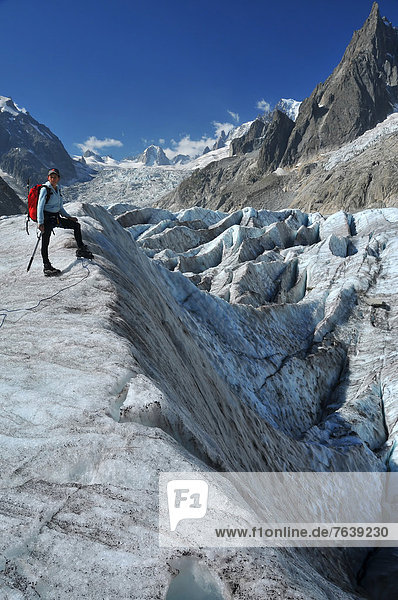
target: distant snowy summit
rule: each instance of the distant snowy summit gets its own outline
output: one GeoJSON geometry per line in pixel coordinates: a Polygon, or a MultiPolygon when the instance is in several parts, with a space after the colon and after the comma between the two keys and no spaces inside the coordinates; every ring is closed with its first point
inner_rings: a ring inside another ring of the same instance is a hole
{"type": "Polygon", "coordinates": [[[8,113],[12,115],[13,117],[17,117],[20,113],[27,114],[29,114],[26,110],[25,108],[20,108],[15,104],[11,98],[0,96],[0,112],[3,113],[8,113]]]}
{"type": "MultiPolygon", "coordinates": [[[[201,168],[212,162],[217,161],[229,156],[232,151],[232,141],[245,135],[249,130],[255,121],[249,121],[233,128],[227,134],[223,129],[213,144],[204,148],[202,152],[194,156],[178,154],[170,158],[161,146],[153,144],[149,145],[140,155],[125,158],[119,161],[110,156],[102,156],[90,150],[86,150],[82,156],[74,156],[75,160],[94,169],[112,168],[171,167],[192,169],[201,168]]],[[[296,120],[301,102],[291,99],[281,99],[274,108],[284,113],[292,120],[296,120]]],[[[270,113],[266,112],[262,118],[267,119],[270,113]]]]}
{"type": "Polygon", "coordinates": [[[297,118],[301,102],[291,99],[282,99],[276,104],[275,109],[276,109],[286,114],[291,120],[295,122],[297,118]]]}
{"type": "Polygon", "coordinates": [[[164,151],[160,146],[151,145],[147,147],[143,153],[137,157],[137,161],[142,163],[147,166],[155,166],[170,165],[171,163],[170,159],[166,155],[164,151]]]}
{"type": "Polygon", "coordinates": [[[86,150],[82,156],[75,156],[74,159],[79,161],[84,166],[89,167],[98,171],[105,168],[129,168],[152,167],[167,167],[179,164],[183,164],[188,162],[192,159],[188,156],[182,155],[178,155],[172,159],[168,158],[163,149],[159,146],[152,145],[145,149],[143,153],[136,156],[127,157],[119,161],[110,155],[102,156],[90,150],[86,150]]]}
{"type": "Polygon", "coordinates": [[[145,149],[143,153],[139,155],[136,159],[138,162],[142,162],[146,166],[161,166],[177,164],[183,164],[190,161],[192,159],[187,155],[178,154],[171,159],[168,158],[164,151],[160,146],[155,145],[151,145],[145,149]]]}

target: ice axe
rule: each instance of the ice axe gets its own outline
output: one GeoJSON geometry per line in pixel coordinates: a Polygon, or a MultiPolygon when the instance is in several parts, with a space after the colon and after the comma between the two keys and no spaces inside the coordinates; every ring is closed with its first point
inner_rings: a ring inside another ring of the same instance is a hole
{"type": "Polygon", "coordinates": [[[42,235],[41,231],[40,234],[39,233],[38,238],[32,255],[30,259],[29,263],[27,267],[27,272],[29,271],[33,261],[37,248],[42,236],[42,235]]]}

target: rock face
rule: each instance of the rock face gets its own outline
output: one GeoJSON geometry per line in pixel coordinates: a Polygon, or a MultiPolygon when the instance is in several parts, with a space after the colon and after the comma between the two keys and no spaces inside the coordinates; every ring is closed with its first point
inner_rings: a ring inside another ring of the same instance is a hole
{"type": "Polygon", "coordinates": [[[289,138],[294,125],[300,103],[292,100],[285,100],[281,99],[277,104],[274,111],[264,116],[253,121],[249,129],[243,136],[235,138],[231,142],[231,156],[236,155],[245,154],[261,148],[262,150],[259,161],[259,166],[260,170],[264,171],[269,168],[276,168],[279,164],[285,152],[289,138]]]}
{"type": "Polygon", "coordinates": [[[263,120],[258,119],[254,120],[246,134],[231,141],[231,155],[237,155],[244,154],[251,152],[260,148],[266,134],[268,128],[269,122],[263,120]]]}
{"type": "Polygon", "coordinates": [[[214,150],[216,150],[225,147],[227,138],[225,131],[221,131],[221,132],[217,140],[214,144],[212,148],[214,150]]]}
{"type": "MultiPolygon", "coordinates": [[[[44,280],[38,260],[27,275],[24,263],[32,248],[27,235],[16,241],[15,230],[23,227],[23,216],[0,220],[2,310],[0,326],[3,353],[1,374],[2,432],[0,511],[2,518],[0,590],[3,596],[141,599],[165,598],[171,581],[188,557],[200,574],[209,571],[222,592],[220,598],[260,599],[282,595],[297,600],[349,600],[366,597],[356,580],[365,556],[363,551],[245,548],[237,550],[160,548],[158,543],[159,473],[166,472],[302,470],[307,471],[380,471],[397,468],[397,360],[398,210],[365,211],[354,216],[341,212],[327,219],[298,211],[266,212],[248,208],[229,215],[196,208],[176,214],[150,210],[134,212],[124,221],[135,224],[126,232],[102,207],[75,205],[69,210],[80,217],[85,239],[96,254],[90,265],[76,264],[69,232],[60,230],[51,245],[51,258],[64,271],[60,279],[44,280]]],[[[376,590],[385,568],[363,578],[376,590]]]]}
{"type": "Polygon", "coordinates": [[[57,165],[62,175],[63,183],[70,183],[78,179],[74,163],[59,139],[44,125],[39,123],[24,109],[18,108],[11,99],[0,96],[0,167],[7,173],[12,176],[20,183],[25,185],[29,177],[32,184],[45,181],[49,167],[57,165]]]}
{"type": "Polygon", "coordinates": [[[177,188],[160,198],[156,204],[160,207],[177,209],[183,207],[187,208],[193,205],[202,206],[216,209],[230,210],[239,205],[244,206],[247,202],[248,194],[253,183],[257,178],[254,172],[257,166],[258,151],[240,156],[234,156],[210,163],[202,169],[194,171],[191,175],[183,180],[177,188]]]}
{"type": "Polygon", "coordinates": [[[194,204],[215,209],[232,210],[248,205],[272,210],[289,207],[302,208],[307,211],[321,210],[331,212],[341,209],[352,211],[374,206],[397,206],[398,202],[396,179],[397,145],[398,133],[390,114],[398,103],[398,30],[380,17],[378,6],[375,2],[370,15],[361,30],[355,32],[341,62],[325,82],[318,85],[310,96],[302,102],[295,122],[275,111],[271,123],[266,126],[255,120],[248,134],[233,142],[233,156],[194,174],[177,189],[165,196],[161,203],[162,207],[177,209],[194,204]],[[332,155],[340,151],[340,159],[333,162],[332,155]],[[373,133],[366,144],[368,132],[373,133]]]}
{"type": "Polygon", "coordinates": [[[357,211],[369,207],[398,206],[398,175],[396,167],[398,159],[398,114],[394,113],[374,129],[367,132],[353,142],[343,146],[338,150],[327,154],[318,162],[305,164],[293,173],[292,183],[295,189],[294,202],[304,210],[321,210],[328,214],[341,207],[349,211],[357,211]]]}
{"type": "Polygon", "coordinates": [[[322,149],[333,149],[353,140],[385,119],[398,101],[398,31],[390,24],[383,21],[380,15],[377,3],[374,3],[371,13],[361,30],[355,32],[341,62],[324,84],[318,85],[310,96],[301,104],[297,120],[282,161],[282,165],[292,165],[298,158],[314,155],[322,149]]]}
{"type": "Polygon", "coordinates": [[[257,165],[260,172],[265,172],[268,170],[275,170],[279,165],[283,157],[289,142],[290,135],[294,127],[294,122],[285,114],[279,110],[275,110],[271,121],[269,125],[263,142],[260,149],[257,165]]]}
{"type": "Polygon", "coordinates": [[[0,177],[0,215],[11,215],[26,212],[26,205],[21,201],[19,197],[9,185],[0,177]]]}
{"type": "Polygon", "coordinates": [[[307,212],[321,211],[327,214],[342,209],[354,212],[369,207],[379,207],[398,206],[398,173],[396,167],[398,160],[398,114],[394,113],[373,129],[335,151],[323,154],[318,160],[304,161],[292,169],[278,169],[270,174],[259,176],[257,169],[259,151],[242,156],[233,157],[208,165],[203,171],[198,171],[160,201],[157,206],[177,209],[192,203],[213,209],[234,210],[250,203],[256,209],[278,210],[288,207],[301,209],[307,212]]]}

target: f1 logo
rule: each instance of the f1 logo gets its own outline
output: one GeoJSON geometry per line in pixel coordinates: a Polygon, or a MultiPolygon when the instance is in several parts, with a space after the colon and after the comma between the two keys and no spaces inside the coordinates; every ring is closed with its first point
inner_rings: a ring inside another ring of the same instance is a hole
{"type": "Polygon", "coordinates": [[[203,518],[207,512],[208,494],[208,484],[206,481],[197,479],[198,480],[172,480],[167,483],[167,491],[170,525],[170,530],[174,532],[180,520],[187,519],[196,519],[203,518]]]}

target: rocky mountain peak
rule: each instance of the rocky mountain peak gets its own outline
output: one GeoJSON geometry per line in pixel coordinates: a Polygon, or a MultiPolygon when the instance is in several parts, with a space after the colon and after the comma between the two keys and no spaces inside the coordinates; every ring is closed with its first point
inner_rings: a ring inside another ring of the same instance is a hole
{"type": "Polygon", "coordinates": [[[191,160],[190,156],[182,154],[179,154],[174,157],[173,158],[171,161],[172,164],[185,164],[191,160]]]}
{"type": "Polygon", "coordinates": [[[226,143],[227,137],[224,130],[222,130],[217,140],[214,144],[212,149],[214,150],[219,149],[225,147],[226,143]]]}
{"type": "Polygon", "coordinates": [[[169,165],[170,161],[166,155],[161,147],[155,145],[151,145],[145,149],[145,151],[137,158],[147,166],[164,165],[169,165]]]}
{"type": "Polygon", "coordinates": [[[61,171],[63,184],[79,179],[74,163],[62,143],[50,129],[37,121],[24,109],[19,108],[11,98],[0,95],[0,168],[7,174],[15,179],[17,183],[25,185],[28,179],[32,182],[40,182],[45,179],[49,166],[56,164],[61,171]]]}
{"type": "Polygon", "coordinates": [[[101,156],[91,150],[87,149],[83,154],[83,157],[86,158],[93,157],[98,158],[102,158],[101,156]]]}
{"type": "Polygon", "coordinates": [[[384,20],[381,18],[378,3],[374,2],[369,16],[366,20],[362,28],[354,32],[351,44],[348,46],[346,54],[350,50],[354,49],[358,50],[360,48],[368,47],[370,48],[373,44],[374,39],[381,39],[385,34],[385,28],[386,24],[384,20]]]}
{"type": "Polygon", "coordinates": [[[251,152],[260,148],[265,138],[269,124],[269,119],[261,118],[256,118],[251,124],[247,132],[245,132],[242,136],[234,138],[231,142],[231,154],[234,155],[245,154],[251,152]]]}
{"type": "MultiPolygon", "coordinates": [[[[397,84],[398,35],[398,31],[394,28],[388,20],[380,16],[378,4],[374,2],[371,13],[361,29],[355,32],[351,41],[345,52],[341,64],[348,63],[357,60],[365,53],[367,56],[368,60],[373,56],[377,66],[385,75],[387,85],[396,88],[397,84]]],[[[396,101],[398,97],[395,88],[392,100],[396,101]]]]}
{"type": "Polygon", "coordinates": [[[25,109],[21,109],[15,104],[11,98],[3,96],[0,96],[0,112],[3,113],[8,113],[15,117],[19,115],[21,113],[27,114],[27,111],[25,109]]]}
{"type": "Polygon", "coordinates": [[[281,165],[293,164],[299,157],[315,155],[322,149],[333,149],[353,140],[382,121],[393,111],[393,107],[398,101],[398,31],[382,19],[379,12],[378,4],[374,3],[370,15],[360,30],[355,32],[351,41],[347,48],[341,61],[326,81],[318,85],[309,97],[302,104],[281,165]]]}
{"type": "Polygon", "coordinates": [[[398,120],[398,95],[398,30],[384,17],[380,16],[378,4],[374,3],[370,14],[362,28],[355,32],[340,62],[325,82],[318,84],[310,96],[300,103],[284,99],[267,118],[261,117],[248,124],[248,128],[232,141],[230,155],[217,164],[210,164],[184,181],[179,188],[162,199],[161,207],[180,207],[192,204],[226,210],[230,210],[247,205],[248,201],[257,208],[281,209],[287,206],[332,210],[339,208],[356,210],[369,206],[396,206],[396,177],[398,120]],[[329,166],[325,166],[326,154],[334,157],[329,166]],[[286,109],[295,107],[294,113],[286,109]]]}

